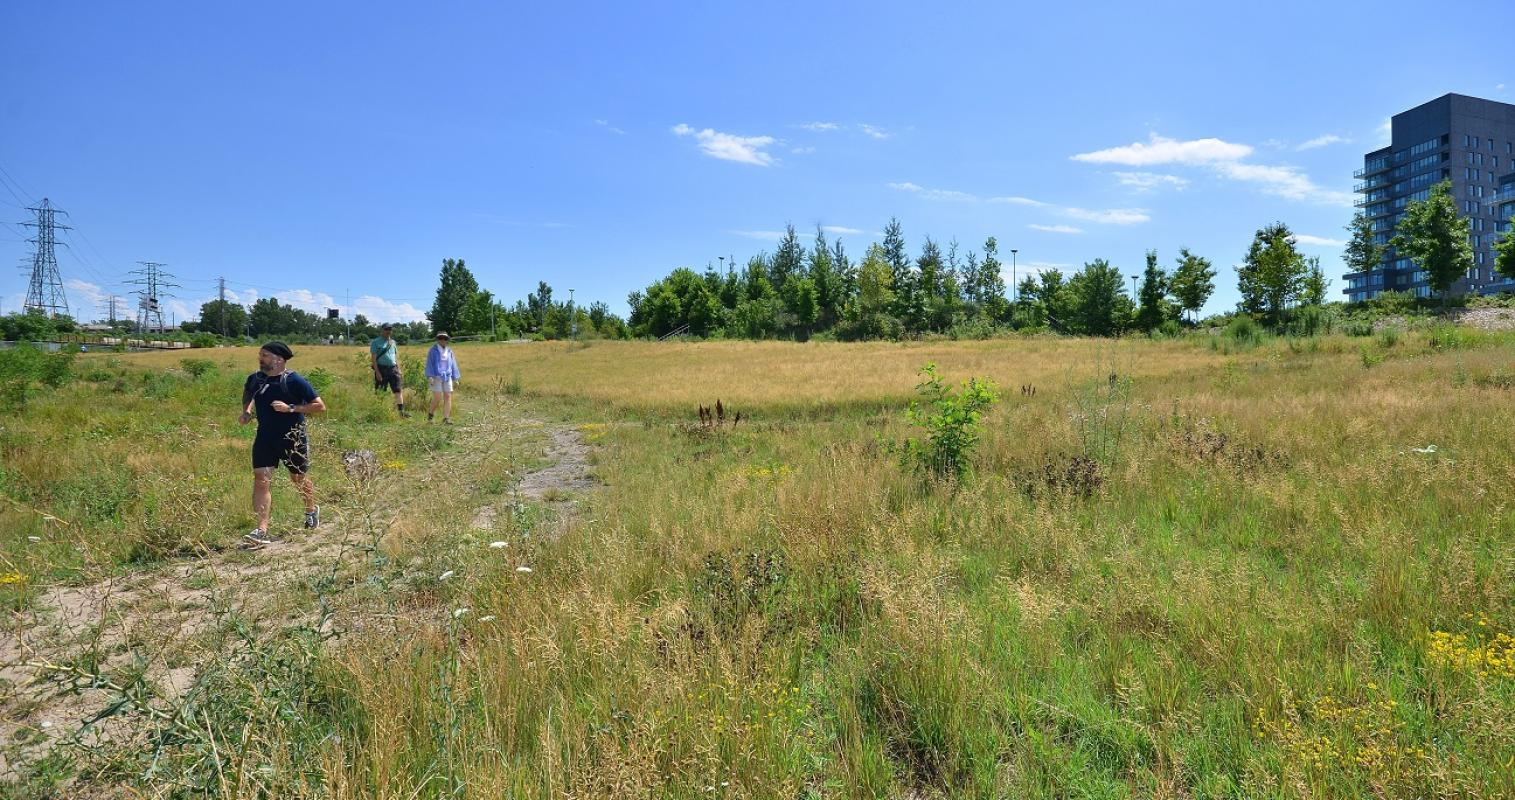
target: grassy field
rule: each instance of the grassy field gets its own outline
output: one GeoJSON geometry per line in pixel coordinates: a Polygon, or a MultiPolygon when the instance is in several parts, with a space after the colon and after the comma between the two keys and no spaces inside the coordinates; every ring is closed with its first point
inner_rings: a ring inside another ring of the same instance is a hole
{"type": "MultiPolygon", "coordinates": [[[[207,711],[205,728],[235,746],[218,755],[209,795],[349,798],[668,797],[1511,797],[1515,786],[1515,536],[1507,489],[1515,483],[1514,338],[1447,329],[1390,336],[1267,341],[1254,348],[1184,341],[1040,340],[898,344],[554,343],[460,347],[464,419],[501,409],[573,427],[595,446],[600,488],[524,573],[489,548],[461,546],[467,530],[448,514],[425,514],[389,546],[394,561],[457,574],[400,600],[433,613],[402,635],[345,636],[285,659],[280,633],[244,683],[304,686],[268,718],[236,691],[207,711]],[[997,381],[1003,399],[986,414],[970,480],[943,483],[902,468],[891,443],[915,435],[903,412],[928,361],[955,383],[974,375],[997,381]],[[699,425],[695,408],[720,402],[743,422],[715,429],[699,425]]],[[[0,596],[14,609],[36,602],[38,586],[156,568],[230,542],[248,526],[246,459],[252,431],[235,427],[237,390],[255,358],[252,349],[209,352],[216,370],[193,377],[175,354],[86,355],[75,368],[85,378],[38,397],[0,423],[0,552],[13,579],[0,596]]],[[[371,446],[419,493],[439,491],[404,469],[463,446],[456,432],[400,420],[363,386],[362,360],[350,350],[309,347],[293,365],[326,373],[331,414],[317,426],[322,503],[342,504],[334,453],[371,446]]],[[[448,508],[475,505],[507,474],[497,465],[444,496],[448,508]]],[[[73,761],[69,770],[173,796],[170,786],[73,761]]],[[[293,493],[277,487],[275,514],[295,518],[293,493]]],[[[37,777],[17,792],[70,796],[37,777]]]]}

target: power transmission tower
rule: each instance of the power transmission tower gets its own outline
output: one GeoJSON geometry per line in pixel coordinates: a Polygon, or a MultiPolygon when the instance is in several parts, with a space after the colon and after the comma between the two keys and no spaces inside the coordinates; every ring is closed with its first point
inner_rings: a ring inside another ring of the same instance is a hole
{"type": "Polygon", "coordinates": [[[108,311],[107,318],[109,325],[114,326],[116,322],[116,316],[118,303],[120,298],[115,295],[109,295],[105,301],[108,311]]]}
{"type": "Polygon", "coordinates": [[[35,221],[20,223],[24,226],[35,228],[37,232],[36,237],[29,240],[35,247],[31,265],[29,286],[24,308],[26,312],[45,313],[53,317],[71,315],[64,291],[55,254],[55,232],[59,227],[66,230],[70,227],[55,222],[55,213],[66,213],[52,207],[48,199],[44,198],[39,207],[28,207],[36,216],[35,221]]]}
{"type": "Polygon", "coordinates": [[[155,323],[157,332],[162,333],[165,329],[162,311],[162,301],[172,296],[163,291],[169,288],[179,288],[177,284],[167,282],[174,276],[163,271],[164,264],[157,262],[137,262],[144,268],[130,273],[139,277],[126,283],[145,287],[138,291],[139,299],[138,308],[137,329],[140,334],[152,331],[155,323]]]}

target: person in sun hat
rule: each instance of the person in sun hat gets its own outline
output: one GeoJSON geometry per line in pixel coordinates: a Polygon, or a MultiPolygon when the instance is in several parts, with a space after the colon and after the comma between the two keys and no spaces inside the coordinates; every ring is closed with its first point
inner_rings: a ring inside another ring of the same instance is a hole
{"type": "Polygon", "coordinates": [[[410,416],[405,409],[403,386],[403,375],[397,360],[397,345],[393,337],[393,324],[385,323],[381,329],[381,335],[373,339],[370,344],[371,364],[374,376],[374,389],[379,390],[388,387],[393,394],[399,415],[403,418],[410,416]]]}
{"type": "Polygon", "coordinates": [[[450,347],[450,335],[446,332],[437,332],[436,342],[428,352],[425,370],[431,392],[431,398],[427,416],[428,422],[432,421],[439,405],[442,409],[444,424],[451,424],[452,394],[460,377],[460,374],[455,354],[450,347]]]}
{"type": "Polygon", "coordinates": [[[285,366],[294,354],[284,342],[270,341],[259,349],[259,370],[249,375],[244,386],[240,423],[246,425],[256,417],[257,431],[252,450],[253,482],[253,506],[258,526],[244,536],[246,546],[255,549],[282,541],[270,531],[272,473],[282,462],[303,499],[305,508],[304,528],[313,529],[319,525],[319,508],[315,501],[315,489],[309,475],[309,446],[305,420],[305,414],[325,412],[326,406],[308,380],[285,366]]]}

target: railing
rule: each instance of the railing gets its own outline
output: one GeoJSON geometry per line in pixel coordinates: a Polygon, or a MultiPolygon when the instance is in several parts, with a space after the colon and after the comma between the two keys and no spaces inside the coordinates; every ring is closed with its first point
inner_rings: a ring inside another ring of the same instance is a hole
{"type": "Polygon", "coordinates": [[[685,324],[668,333],[663,336],[659,337],[659,341],[666,341],[673,338],[687,334],[690,329],[690,324],[685,324]]]}

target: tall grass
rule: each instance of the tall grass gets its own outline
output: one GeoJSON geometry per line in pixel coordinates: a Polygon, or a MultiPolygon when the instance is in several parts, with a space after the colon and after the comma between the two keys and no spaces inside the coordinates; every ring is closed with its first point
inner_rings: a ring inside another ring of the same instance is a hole
{"type": "MultiPolygon", "coordinates": [[[[455,526],[435,530],[425,546],[445,549],[460,577],[430,590],[444,620],[327,650],[343,735],[325,746],[316,794],[334,797],[945,797],[1144,796],[1494,797],[1515,795],[1514,674],[1502,671],[1498,634],[1515,632],[1515,520],[1504,497],[1515,480],[1511,396],[1498,382],[1454,381],[1455,374],[1495,374],[1515,351],[1509,337],[1410,332],[1365,371],[1355,342],[1329,337],[1309,349],[1263,338],[1228,353],[1184,342],[1035,341],[906,345],[735,344],[458,347],[471,384],[519,387],[510,397],[531,413],[594,425],[604,486],[556,541],[544,542],[526,514],[495,534],[510,545],[494,550],[455,526]],[[975,375],[1039,390],[1007,398],[984,416],[974,481],[925,491],[879,443],[909,435],[903,411],[920,365],[930,360],[952,381],[975,375]],[[693,425],[696,406],[717,397],[745,412],[743,425],[713,435],[693,425]],[[1098,439],[1099,482],[1074,486],[1051,476],[1091,448],[1098,439]]],[[[11,465],[5,474],[30,481],[49,464],[11,465]]]]}

